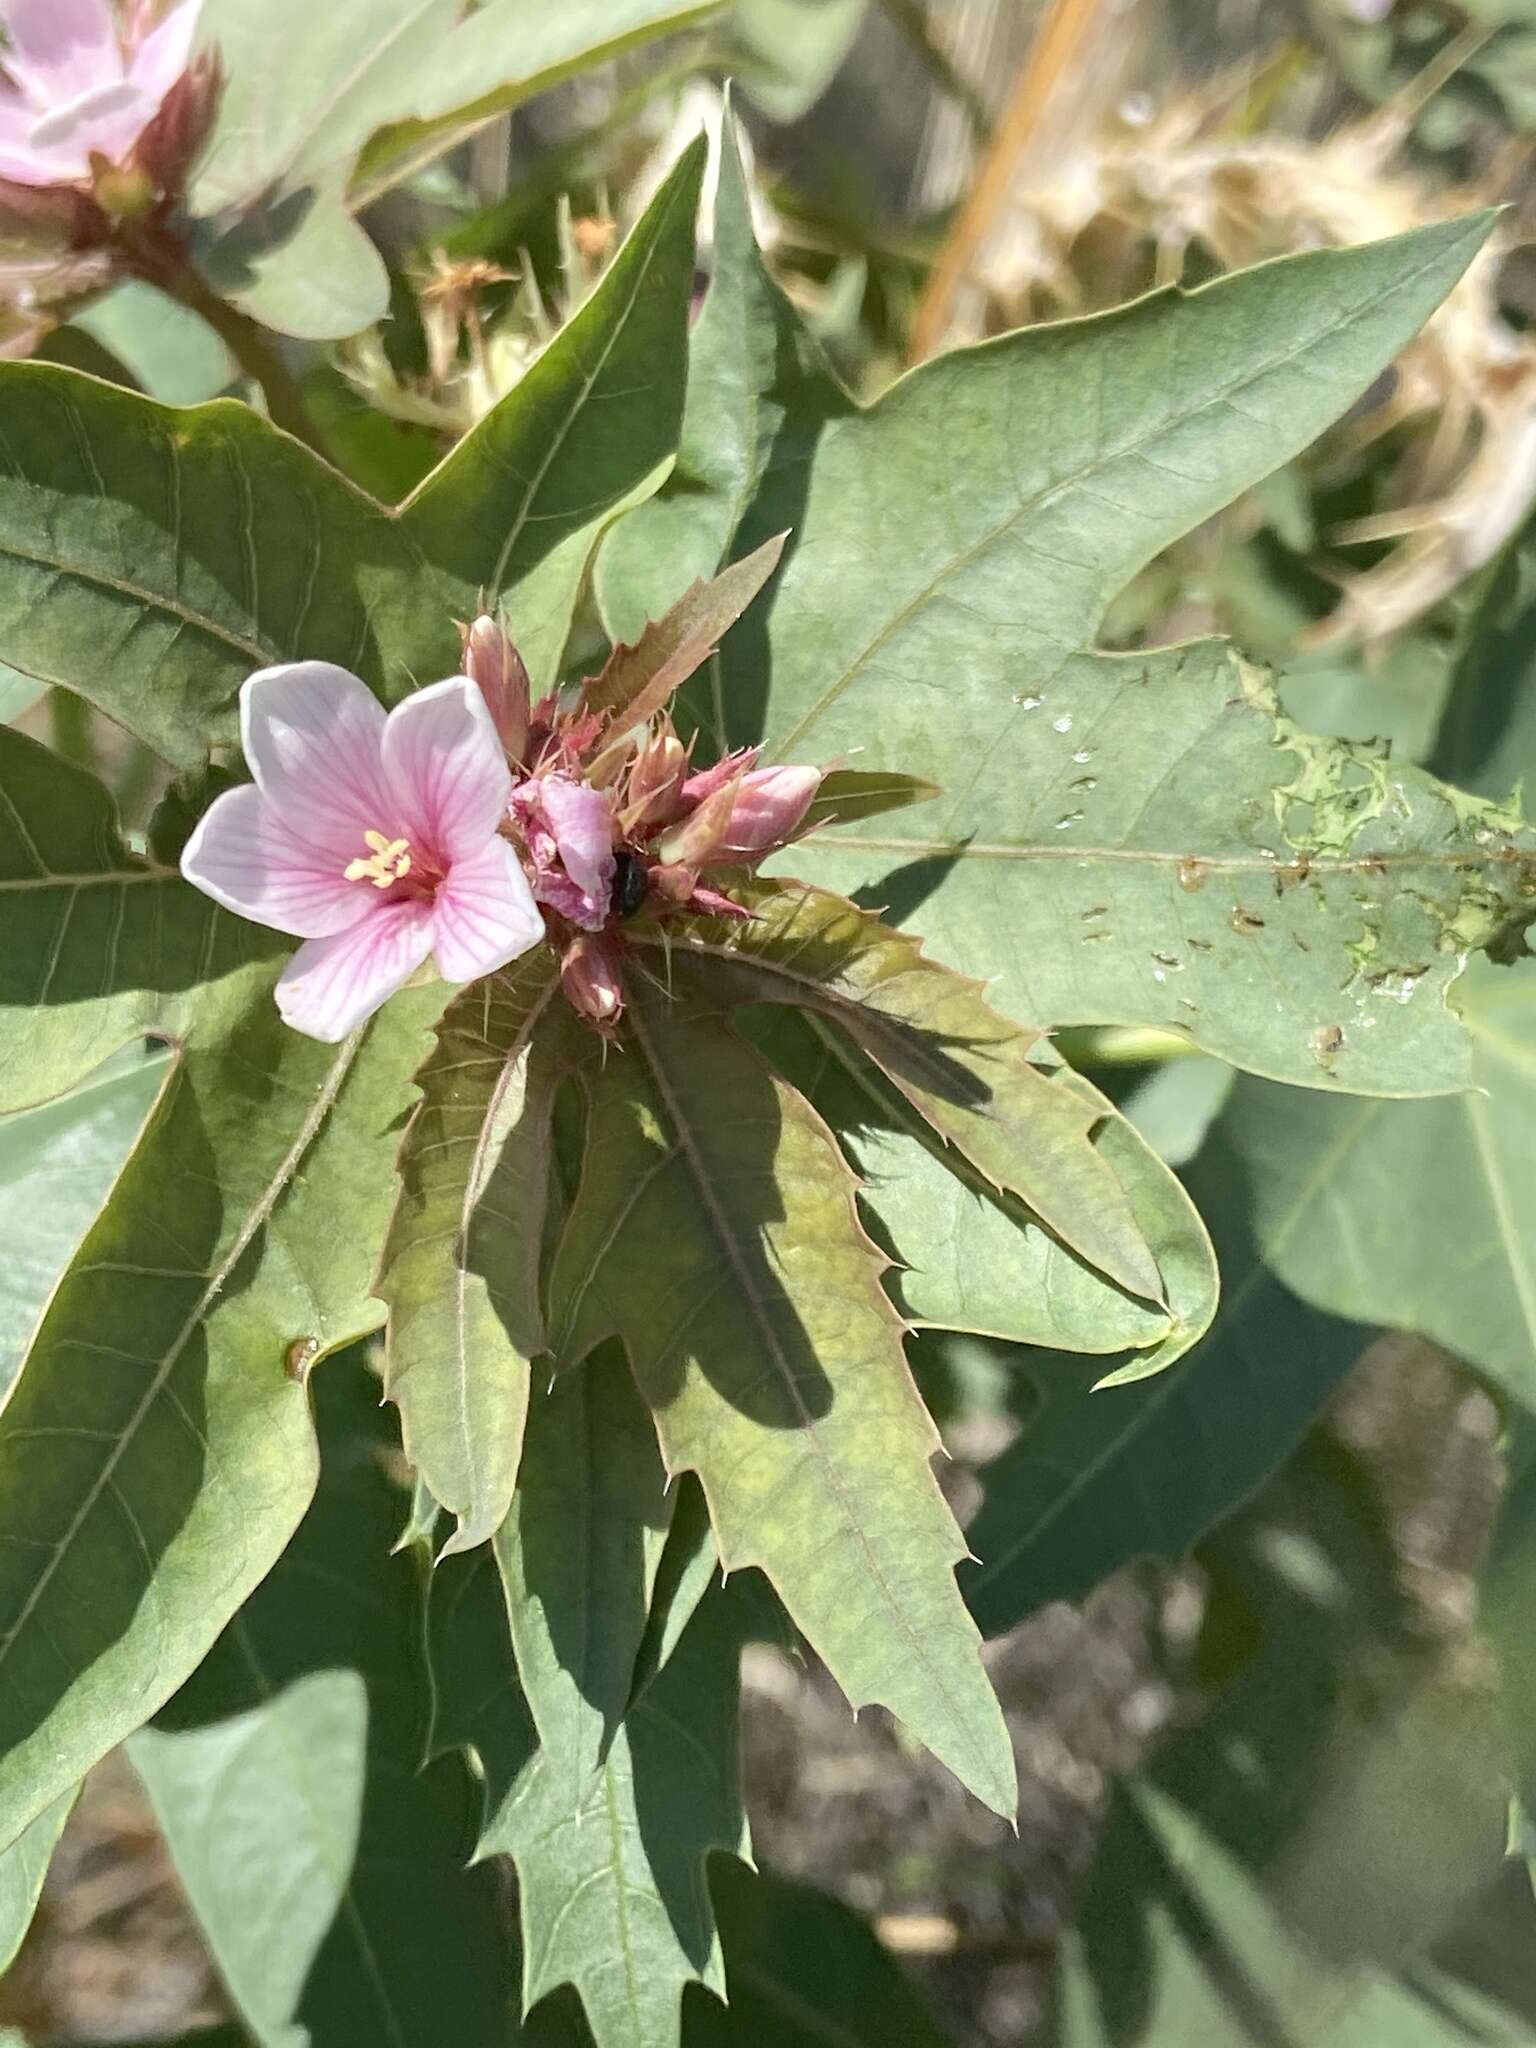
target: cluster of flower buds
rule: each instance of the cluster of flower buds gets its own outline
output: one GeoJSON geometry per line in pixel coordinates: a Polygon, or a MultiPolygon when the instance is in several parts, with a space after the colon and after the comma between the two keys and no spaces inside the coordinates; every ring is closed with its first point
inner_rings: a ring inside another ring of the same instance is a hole
{"type": "Polygon", "coordinates": [[[213,119],[222,82],[216,57],[191,54],[201,0],[126,0],[119,10],[107,0],[0,0],[0,23],[6,38],[0,53],[0,236],[30,251],[28,289],[34,301],[67,300],[106,282],[116,268],[151,274],[165,264],[157,246],[213,119]]]}
{"type": "Polygon", "coordinates": [[[601,1029],[613,1026],[623,1009],[624,926],[642,911],[658,917],[682,912],[744,919],[752,915],[729,894],[729,871],[747,869],[794,839],[803,828],[824,771],[804,766],[757,767],[758,748],[743,748],[700,770],[665,712],[626,730],[623,715],[593,710],[583,688],[567,703],[555,692],[531,704],[527,670],[499,622],[485,614],[464,630],[463,671],[480,687],[513,768],[512,828],[552,943],[561,951],[563,991],[578,1012],[601,1029]]]}

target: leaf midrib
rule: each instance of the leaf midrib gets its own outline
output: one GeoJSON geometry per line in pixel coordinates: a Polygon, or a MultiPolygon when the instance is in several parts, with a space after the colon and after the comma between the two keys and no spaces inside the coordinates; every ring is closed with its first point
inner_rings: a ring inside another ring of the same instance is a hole
{"type": "Polygon", "coordinates": [[[1354,857],[1322,854],[1297,846],[1295,861],[1256,855],[1207,854],[1191,843],[1180,850],[1093,845],[979,841],[974,839],[880,838],[841,834],[819,841],[826,848],[898,854],[914,859],[931,858],[980,859],[1173,866],[1195,862],[1207,878],[1227,873],[1260,873],[1270,877],[1304,865],[1311,877],[1359,873],[1373,874],[1390,868],[1513,868],[1521,858],[1536,858],[1536,847],[1527,855],[1487,849],[1391,850],[1354,857]]]}
{"type": "MultiPolygon", "coordinates": [[[[953,1734],[962,1734],[978,1781],[985,1781],[966,1719],[953,1696],[942,1665],[936,1665],[893,1590],[860,1517],[854,1513],[835,1463],[821,1445],[817,1421],[806,1404],[778,1337],[744,1271],[735,1234],[720,1207],[687,1120],[658,1058],[637,1006],[630,1013],[632,1032],[677,1140],[677,1152],[687,1163],[693,1185],[763,1346],[800,1418],[802,1432],[823,1474],[829,1493],[841,1511],[842,1525],[853,1534],[865,1558],[868,1572],[895,1624],[896,1633],[909,1644],[916,1664],[929,1673],[934,1692],[949,1706],[953,1734]]],[[[729,1563],[722,1543],[721,1564],[729,1563]]],[[[836,1159],[847,1170],[829,1137],[836,1159]]]]}

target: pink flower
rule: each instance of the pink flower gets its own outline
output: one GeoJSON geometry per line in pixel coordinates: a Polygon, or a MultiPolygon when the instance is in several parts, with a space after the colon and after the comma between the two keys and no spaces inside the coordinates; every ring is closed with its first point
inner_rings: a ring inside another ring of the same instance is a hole
{"type": "Polygon", "coordinates": [[[0,177],[31,187],[90,181],[97,156],[115,167],[128,157],[186,71],[201,0],[180,0],[151,28],[149,7],[137,5],[122,28],[107,0],[0,0],[0,15],[10,39],[3,53],[5,83],[0,85],[0,177]]]}
{"type": "Polygon", "coordinates": [[[610,794],[555,772],[527,779],[512,794],[512,809],[523,828],[534,872],[533,891],[535,897],[584,931],[599,931],[609,918],[615,867],[613,803],[610,794]]]}
{"type": "Polygon", "coordinates": [[[368,1018],[433,955],[444,979],[463,984],[489,975],[545,937],[544,926],[513,846],[502,834],[512,779],[485,701],[471,680],[459,676],[419,690],[388,714],[359,679],[326,662],[301,662],[260,671],[241,687],[242,738],[255,783],[220,795],[193,833],[182,859],[182,873],[197,887],[237,914],[305,939],[277,984],[278,1007],[289,1025],[324,1042],[338,1042],[368,1018]]]}

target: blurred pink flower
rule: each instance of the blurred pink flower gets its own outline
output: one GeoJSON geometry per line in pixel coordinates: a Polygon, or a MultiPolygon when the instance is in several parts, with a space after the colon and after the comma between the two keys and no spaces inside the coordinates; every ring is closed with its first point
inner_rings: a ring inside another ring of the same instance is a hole
{"type": "Polygon", "coordinates": [[[483,696],[461,676],[421,689],[388,714],[362,681],[327,662],[301,662],[260,671],[241,687],[242,738],[254,783],[221,795],[197,826],[182,857],[182,872],[194,885],[237,914],[305,939],[276,986],[279,1010],[291,1026],[326,1043],[340,1041],[374,1012],[433,954],[443,979],[461,984],[485,977],[544,938],[546,932],[513,845],[500,833],[512,788],[512,776],[483,696]]]}
{"type": "Polygon", "coordinates": [[[201,0],[178,0],[153,27],[151,8],[135,5],[122,26],[107,0],[0,0],[0,18],[9,36],[1,58],[5,79],[0,85],[0,178],[33,187],[90,181],[98,157],[115,166],[125,161],[186,73],[201,0]]]}

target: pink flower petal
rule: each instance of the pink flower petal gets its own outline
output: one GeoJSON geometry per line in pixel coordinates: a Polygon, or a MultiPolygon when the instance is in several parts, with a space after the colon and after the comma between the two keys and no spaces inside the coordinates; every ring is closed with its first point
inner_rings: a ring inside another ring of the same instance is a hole
{"type": "Polygon", "coordinates": [[[82,178],[90,175],[92,155],[99,155],[114,163],[121,162],[157,110],[157,104],[130,82],[119,80],[105,83],[55,108],[37,120],[27,144],[40,163],[51,163],[58,177],[82,178]]]}
{"type": "Polygon", "coordinates": [[[45,107],[79,95],[125,74],[115,19],[107,0],[5,0],[0,12],[11,39],[5,66],[37,106],[45,107]]]}
{"type": "Polygon", "coordinates": [[[400,805],[384,773],[381,756],[386,713],[364,683],[341,668],[322,662],[303,662],[266,669],[248,678],[240,693],[243,747],[257,785],[294,836],[344,867],[353,858],[366,854],[364,834],[375,830],[391,840],[404,832],[400,805]]]}
{"type": "Polygon", "coordinates": [[[482,849],[505,815],[512,787],[512,777],[489,710],[479,689],[466,677],[455,677],[418,691],[397,706],[389,716],[382,743],[384,768],[394,790],[403,830],[414,843],[425,845],[447,866],[482,849]]]}
{"type": "Polygon", "coordinates": [[[202,0],[180,0],[142,41],[129,58],[129,75],[156,106],[186,70],[198,24],[202,0]]]}
{"type": "Polygon", "coordinates": [[[52,162],[28,150],[23,146],[0,142],[0,177],[14,183],[30,186],[45,186],[69,181],[67,175],[52,162]]]}
{"type": "Polygon", "coordinates": [[[590,896],[558,868],[536,875],[533,885],[534,897],[580,929],[591,932],[599,932],[608,921],[609,899],[606,894],[600,899],[590,896]]]}
{"type": "Polygon", "coordinates": [[[494,836],[475,854],[456,862],[437,892],[434,905],[435,958],[444,979],[463,984],[492,973],[545,938],[545,928],[514,849],[507,840],[494,836]]]}
{"type": "Polygon", "coordinates": [[[557,775],[543,778],[540,788],[540,805],[545,819],[556,840],[564,869],[583,893],[606,904],[614,875],[613,812],[608,794],[557,775]]]}
{"type": "Polygon", "coordinates": [[[379,905],[348,930],[331,937],[311,939],[299,949],[276,985],[278,1011],[291,1027],[326,1043],[338,1043],[381,1007],[427,959],[433,945],[432,910],[419,899],[379,905]]]}
{"type": "Polygon", "coordinates": [[[346,881],[336,861],[295,839],[272,804],[252,785],[223,793],[199,822],[182,854],[181,871],[188,881],[238,915],[299,937],[316,938],[343,932],[377,907],[370,886],[346,881]]]}

